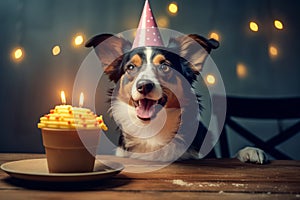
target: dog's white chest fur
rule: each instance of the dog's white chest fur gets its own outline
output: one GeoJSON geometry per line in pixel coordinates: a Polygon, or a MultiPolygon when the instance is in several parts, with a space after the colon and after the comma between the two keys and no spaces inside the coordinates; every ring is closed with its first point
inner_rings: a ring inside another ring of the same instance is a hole
{"type": "Polygon", "coordinates": [[[113,102],[112,113],[115,120],[120,126],[122,130],[124,138],[124,149],[119,147],[116,152],[117,156],[137,158],[147,160],[169,161],[178,158],[185,152],[187,147],[184,144],[180,135],[176,133],[180,124],[181,109],[167,109],[163,108],[153,120],[149,121],[149,123],[143,122],[136,117],[135,108],[121,101],[117,100],[113,102]]]}

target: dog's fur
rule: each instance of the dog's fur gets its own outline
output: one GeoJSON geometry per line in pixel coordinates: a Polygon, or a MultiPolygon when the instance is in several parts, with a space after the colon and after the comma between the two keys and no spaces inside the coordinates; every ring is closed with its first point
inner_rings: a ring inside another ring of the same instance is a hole
{"type": "MultiPolygon", "coordinates": [[[[156,161],[170,161],[178,159],[198,158],[203,156],[198,154],[207,131],[204,125],[199,120],[199,110],[201,110],[200,102],[197,108],[191,106],[197,99],[192,86],[200,72],[207,57],[211,51],[220,45],[215,39],[207,39],[199,35],[193,34],[176,38],[171,38],[167,47],[138,47],[131,50],[131,43],[124,39],[110,34],[103,34],[94,37],[87,42],[86,47],[94,47],[97,54],[104,67],[105,72],[116,85],[111,98],[111,109],[114,119],[122,130],[116,155],[156,161]],[[192,127],[198,127],[193,133],[192,127]]],[[[208,156],[214,156],[213,150],[208,156]]]]}

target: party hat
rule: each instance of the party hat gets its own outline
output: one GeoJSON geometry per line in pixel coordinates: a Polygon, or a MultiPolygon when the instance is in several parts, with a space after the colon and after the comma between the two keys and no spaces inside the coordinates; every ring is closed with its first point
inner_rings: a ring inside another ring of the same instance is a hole
{"type": "Polygon", "coordinates": [[[139,47],[150,46],[164,46],[162,39],[153,14],[149,3],[148,0],[145,0],[145,4],[143,10],[139,23],[136,34],[136,36],[133,43],[132,49],[139,47]]]}

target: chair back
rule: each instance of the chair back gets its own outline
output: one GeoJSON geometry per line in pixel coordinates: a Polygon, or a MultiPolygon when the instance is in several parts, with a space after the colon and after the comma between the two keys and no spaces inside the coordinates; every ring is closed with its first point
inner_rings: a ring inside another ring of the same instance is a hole
{"type": "MultiPolygon", "coordinates": [[[[230,155],[228,143],[228,134],[226,130],[227,128],[231,128],[233,130],[238,134],[246,139],[252,143],[257,147],[263,150],[276,159],[290,159],[292,158],[275,147],[279,145],[295,135],[300,132],[300,101],[300,97],[284,98],[252,98],[246,97],[226,96],[227,106],[226,117],[223,129],[220,137],[221,157],[229,157],[230,155]],[[278,134],[274,136],[266,141],[262,140],[259,135],[252,132],[248,129],[239,123],[237,119],[253,119],[264,120],[269,119],[276,120],[295,119],[299,119],[295,124],[284,130],[279,130],[278,134]]],[[[213,96],[213,101],[218,101],[219,98],[225,98],[220,96],[213,96]]]]}

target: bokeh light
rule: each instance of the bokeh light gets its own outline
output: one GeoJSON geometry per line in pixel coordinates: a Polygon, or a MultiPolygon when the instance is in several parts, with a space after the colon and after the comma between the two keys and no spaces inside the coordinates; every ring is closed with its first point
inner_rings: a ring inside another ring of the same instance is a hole
{"type": "Polygon", "coordinates": [[[76,34],[76,36],[74,38],[74,44],[75,46],[79,46],[83,44],[84,40],[84,38],[83,34],[76,34]]]}
{"type": "Polygon", "coordinates": [[[249,27],[251,31],[256,32],[259,30],[259,27],[257,23],[252,21],[249,23],[249,27]]]}
{"type": "Polygon", "coordinates": [[[281,30],[283,29],[283,23],[279,20],[274,20],[274,25],[276,29],[281,30]]]}
{"type": "Polygon", "coordinates": [[[216,32],[212,32],[209,34],[209,38],[212,38],[218,41],[220,41],[220,35],[216,32]]]}
{"type": "Polygon", "coordinates": [[[19,62],[23,60],[24,56],[24,49],[23,49],[20,47],[16,47],[16,48],[12,50],[11,56],[12,60],[16,61],[14,62],[19,62]]]}
{"type": "Polygon", "coordinates": [[[52,53],[54,56],[59,55],[61,51],[60,46],[57,45],[52,48],[52,53]]]}
{"type": "Polygon", "coordinates": [[[214,85],[216,81],[216,79],[214,75],[210,74],[209,73],[206,77],[206,80],[207,84],[212,85],[214,85]]]}
{"type": "Polygon", "coordinates": [[[275,45],[271,44],[270,46],[269,44],[269,56],[272,58],[274,58],[278,56],[278,49],[275,45]]]}
{"type": "Polygon", "coordinates": [[[248,73],[248,71],[246,65],[242,63],[238,63],[236,67],[236,73],[239,78],[243,78],[247,77],[248,73]]]}
{"type": "Polygon", "coordinates": [[[171,2],[173,3],[170,3],[168,7],[168,11],[172,14],[176,14],[178,11],[178,6],[176,2],[171,2]]]}
{"type": "Polygon", "coordinates": [[[169,19],[167,17],[163,16],[157,18],[157,23],[160,28],[167,28],[169,25],[169,19]]]}

